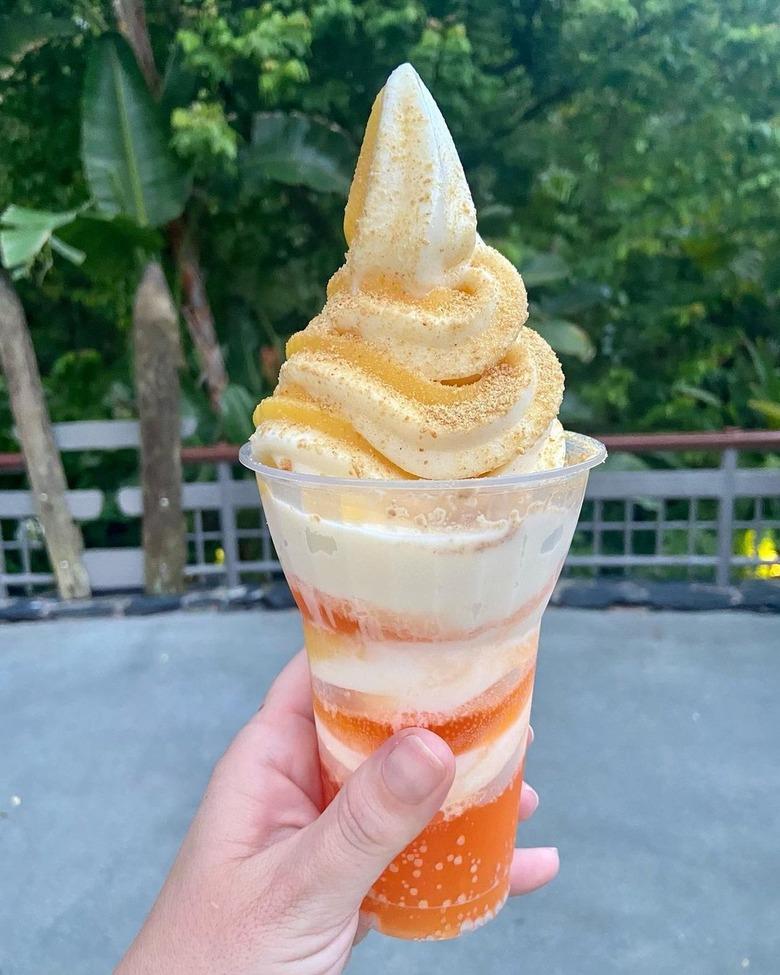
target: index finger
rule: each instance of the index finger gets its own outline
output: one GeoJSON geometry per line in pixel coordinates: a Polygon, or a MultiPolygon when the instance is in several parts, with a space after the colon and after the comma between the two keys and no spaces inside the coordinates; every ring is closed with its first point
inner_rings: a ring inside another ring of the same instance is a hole
{"type": "Polygon", "coordinates": [[[300,650],[288,663],[274,681],[266,696],[262,710],[278,710],[301,715],[313,721],[311,684],[308,665],[304,651],[300,650]]]}

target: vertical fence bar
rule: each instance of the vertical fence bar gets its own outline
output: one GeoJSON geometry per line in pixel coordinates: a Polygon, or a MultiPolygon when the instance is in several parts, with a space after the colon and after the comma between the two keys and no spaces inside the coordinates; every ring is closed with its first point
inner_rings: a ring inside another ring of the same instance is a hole
{"type": "Polygon", "coordinates": [[[239,563],[238,542],[236,528],[235,510],[233,504],[231,487],[233,482],[231,472],[230,464],[226,462],[217,463],[218,481],[220,488],[220,514],[223,546],[225,557],[226,581],[229,586],[236,586],[239,582],[239,563]]]}
{"type": "Polygon", "coordinates": [[[0,520],[0,598],[6,598],[8,594],[8,591],[6,583],[6,574],[7,570],[5,556],[5,549],[2,522],[0,520]]]}
{"type": "MultiPolygon", "coordinates": [[[[698,512],[698,499],[694,497],[689,499],[688,506],[687,552],[688,556],[690,557],[696,554],[696,535],[698,512]]],[[[693,578],[692,566],[689,560],[686,576],[689,581],[693,578]]]]}
{"type": "MultiPolygon", "coordinates": [[[[21,558],[22,567],[22,571],[27,577],[32,573],[31,560],[31,556],[29,538],[29,518],[19,522],[18,532],[19,544],[19,550],[21,558]]],[[[31,591],[29,582],[27,585],[27,591],[31,591]]]]}
{"type": "MultiPolygon", "coordinates": [[[[592,553],[594,557],[598,557],[602,554],[601,549],[603,517],[603,503],[601,499],[594,499],[593,503],[592,524],[592,553]]],[[[597,561],[592,570],[593,577],[597,577],[601,575],[601,567],[597,561]]]]}
{"type": "Polygon", "coordinates": [[[201,567],[205,565],[206,561],[205,543],[203,533],[203,513],[201,509],[194,509],[193,513],[193,537],[196,563],[201,567]]]}
{"type": "Polygon", "coordinates": [[[737,466],[737,451],[733,448],[728,448],[723,451],[720,465],[723,476],[718,513],[718,561],[716,571],[716,583],[720,586],[729,586],[731,579],[731,563],[733,555],[733,534],[735,477],[737,466]]]}
{"type": "Polygon", "coordinates": [[[756,497],[754,500],[754,520],[755,526],[754,531],[755,545],[756,569],[761,561],[759,551],[764,533],[764,506],[762,497],[756,497]]]}
{"type": "Polygon", "coordinates": [[[626,499],[624,502],[624,518],[623,541],[623,548],[624,554],[629,555],[633,554],[633,529],[631,525],[635,520],[635,505],[633,499],[626,499]]]}

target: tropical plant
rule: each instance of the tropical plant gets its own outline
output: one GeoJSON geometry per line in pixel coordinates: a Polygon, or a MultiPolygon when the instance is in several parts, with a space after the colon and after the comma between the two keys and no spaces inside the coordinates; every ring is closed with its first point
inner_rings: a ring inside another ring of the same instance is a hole
{"type": "MultiPolygon", "coordinates": [[[[777,119],[780,49],[773,3],[738,0],[592,0],[583,4],[366,0],[274,0],[255,6],[232,0],[203,4],[174,0],[146,6],[148,49],[156,64],[160,107],[169,142],[193,178],[183,217],[159,235],[188,327],[186,390],[188,406],[200,415],[203,438],[226,434],[202,393],[204,353],[197,341],[200,310],[209,312],[230,382],[254,400],[266,390],[282,337],[305,324],[323,301],[323,285],[344,254],[339,226],[345,185],[373,96],[395,64],[411,59],[433,90],[455,135],[476,198],[482,232],[526,271],[535,323],[560,347],[567,376],[570,421],[596,428],[708,428],[765,423],[768,413],[750,405],[767,399],[749,388],[755,377],[745,341],[764,343],[771,358],[778,326],[780,173],[777,119]],[[194,276],[178,271],[173,239],[192,242],[185,268],[201,270],[194,276]],[[198,281],[205,304],[184,290],[183,281],[198,281]]],[[[72,211],[91,197],[79,156],[78,100],[92,38],[114,24],[114,8],[138,10],[138,2],[8,0],[5,25],[0,84],[0,195],[2,203],[60,212],[72,211]]],[[[42,282],[37,272],[50,262],[51,244],[45,244],[32,276],[17,283],[32,320],[45,381],[58,357],[76,348],[97,350],[122,383],[128,381],[127,333],[132,305],[132,256],[105,248],[91,248],[82,215],[52,235],[88,255],[80,267],[56,261],[42,282]]],[[[218,400],[224,410],[244,409],[234,393],[218,400]]],[[[125,18],[122,28],[130,39],[139,37],[137,19],[125,18]]]]}

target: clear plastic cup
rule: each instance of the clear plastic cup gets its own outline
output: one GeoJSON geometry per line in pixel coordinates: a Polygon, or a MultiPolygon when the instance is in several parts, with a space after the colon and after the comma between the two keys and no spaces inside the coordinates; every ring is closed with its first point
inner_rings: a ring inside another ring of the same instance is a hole
{"type": "Polygon", "coordinates": [[[426,727],[446,739],[456,756],[456,777],[441,812],[380,877],[361,906],[371,926],[386,934],[407,939],[446,939],[476,928],[497,914],[507,897],[527,739],[540,621],[569,549],[590,470],[607,456],[603,444],[581,435],[567,434],[566,467],[537,473],[446,482],[353,480],[285,472],[255,462],[248,444],[241,449],[241,463],[255,471],[268,524],[285,575],[301,612],[311,674],[325,798],[331,800],[347,776],[388,737],[403,727],[426,727]]]}

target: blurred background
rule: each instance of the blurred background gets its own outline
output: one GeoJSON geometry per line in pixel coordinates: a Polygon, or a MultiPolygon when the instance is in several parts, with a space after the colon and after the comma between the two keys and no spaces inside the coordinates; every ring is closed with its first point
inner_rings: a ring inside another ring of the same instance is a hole
{"type": "MultiPolygon", "coordinates": [[[[246,438],[252,406],[273,385],[283,337],[304,325],[323,304],[325,282],[343,260],[342,210],[371,101],[394,66],[409,59],[436,95],[459,149],[478,208],[481,233],[521,268],[535,305],[533,321],[564,357],[569,387],[564,414],[567,424],[605,431],[693,430],[780,425],[777,298],[780,287],[777,9],[770,3],[592,0],[586,3],[378,3],[329,0],[319,3],[147,2],[146,21],[157,72],[148,67],[160,110],[134,91],[132,66],[120,57],[118,71],[128,90],[130,139],[138,142],[141,168],[150,139],[162,140],[170,155],[155,187],[154,209],[139,214],[132,199],[106,192],[96,171],[122,124],[90,99],[88,69],[96,67],[96,39],[121,50],[111,3],[10,0],[4,4],[0,192],[3,202],[82,216],[51,230],[80,254],[72,264],[49,239],[23,252],[5,233],[4,262],[29,271],[19,282],[55,421],[133,416],[130,322],[139,256],[169,255],[170,221],[181,219],[198,255],[225,367],[210,374],[187,340],[184,393],[202,438],[246,438]],[[81,125],[104,128],[84,146],[81,125]]],[[[12,450],[7,395],[2,408],[3,448],[12,450]]],[[[177,295],[186,312],[192,294],[177,295]]]]}
{"type": "MultiPolygon", "coordinates": [[[[775,3],[731,0],[618,0],[437,3],[328,0],[312,3],[167,0],[5,0],[0,21],[0,253],[6,269],[1,327],[11,345],[10,309],[27,317],[14,334],[29,334],[69,488],[102,492],[80,521],[88,548],[138,548],[140,502],[118,501],[121,488],[138,484],[138,435],[126,427],[74,428],[80,421],[132,420],[140,414],[133,356],[167,370],[168,400],[150,400],[146,414],[169,416],[180,401],[182,425],[148,434],[173,451],[180,432],[187,446],[242,443],[251,431],[252,406],[274,387],[286,336],[303,327],[322,305],[326,281],[343,259],[342,213],[363,129],[373,98],[394,66],[409,59],[431,88],[451,128],[476,200],[481,234],[520,267],[531,297],[531,322],[559,352],[568,381],[561,418],[571,428],[604,435],[780,429],[780,145],[778,125],[780,43],[775,3]],[[173,323],[163,356],[137,301],[144,280],[173,323]]],[[[725,539],[717,502],[723,490],[659,511],[660,486],[649,481],[630,511],[607,496],[587,516],[573,553],[637,558],[634,575],[721,582],[778,575],[778,510],[766,479],[736,497],[725,539]]],[[[741,451],[728,465],[778,471],[777,438],[612,441],[612,469],[634,471],[722,467],[724,448],[741,451]]],[[[220,574],[225,559],[250,564],[231,571],[229,581],[258,579],[273,558],[260,526],[238,512],[238,552],[213,513],[202,507],[199,530],[185,498],[189,550],[183,555],[190,581],[220,574]]],[[[28,593],[52,580],[37,525],[17,511],[22,527],[11,525],[7,504],[5,571],[28,593]]],[[[38,384],[26,369],[12,383],[7,362],[0,397],[1,486],[23,489],[24,424],[12,417],[10,388],[38,384]]],[[[215,462],[233,455],[184,452],[184,480],[215,480],[215,462]]],[[[178,470],[144,473],[145,479],[179,483],[178,470]]],[[[182,581],[148,580],[147,589],[176,591],[182,581]]],[[[139,575],[130,564],[102,588],[139,575]]],[[[168,518],[181,535],[181,514],[173,503],[168,518]]],[[[57,494],[53,482],[34,493],[57,494]]],[[[588,575],[608,568],[588,562],[588,575]]]]}
{"type": "MultiPolygon", "coordinates": [[[[5,0],[1,24],[0,200],[59,213],[51,233],[81,253],[65,252],[41,233],[25,248],[4,234],[4,263],[27,270],[19,284],[55,421],[132,416],[133,400],[129,330],[139,257],[170,254],[171,221],[180,220],[198,255],[224,367],[208,370],[187,334],[184,394],[205,443],[219,435],[244,439],[254,401],[273,386],[283,337],[306,323],[323,304],[325,282],[343,259],[342,210],[371,101],[394,66],[409,59],[435,94],[459,148],[478,209],[481,233],[521,268],[535,304],[533,322],[564,356],[569,388],[564,413],[567,424],[601,430],[693,430],[780,425],[777,296],[780,287],[777,10],[773,3],[598,0],[576,3],[291,2],[146,2],[149,51],[138,36],[158,110],[153,113],[115,34],[119,4],[65,0],[5,0]],[[154,188],[154,208],[138,212],[137,201],[100,179],[100,155],[111,151],[121,122],[93,100],[102,37],[128,93],[130,140],[138,144],[140,168],[163,142],[166,159],[154,188]],[[81,127],[100,128],[85,145],[81,127]]],[[[6,395],[0,415],[4,449],[13,449],[6,395]]],[[[186,290],[176,296],[186,312],[194,299],[186,290]]]]}

